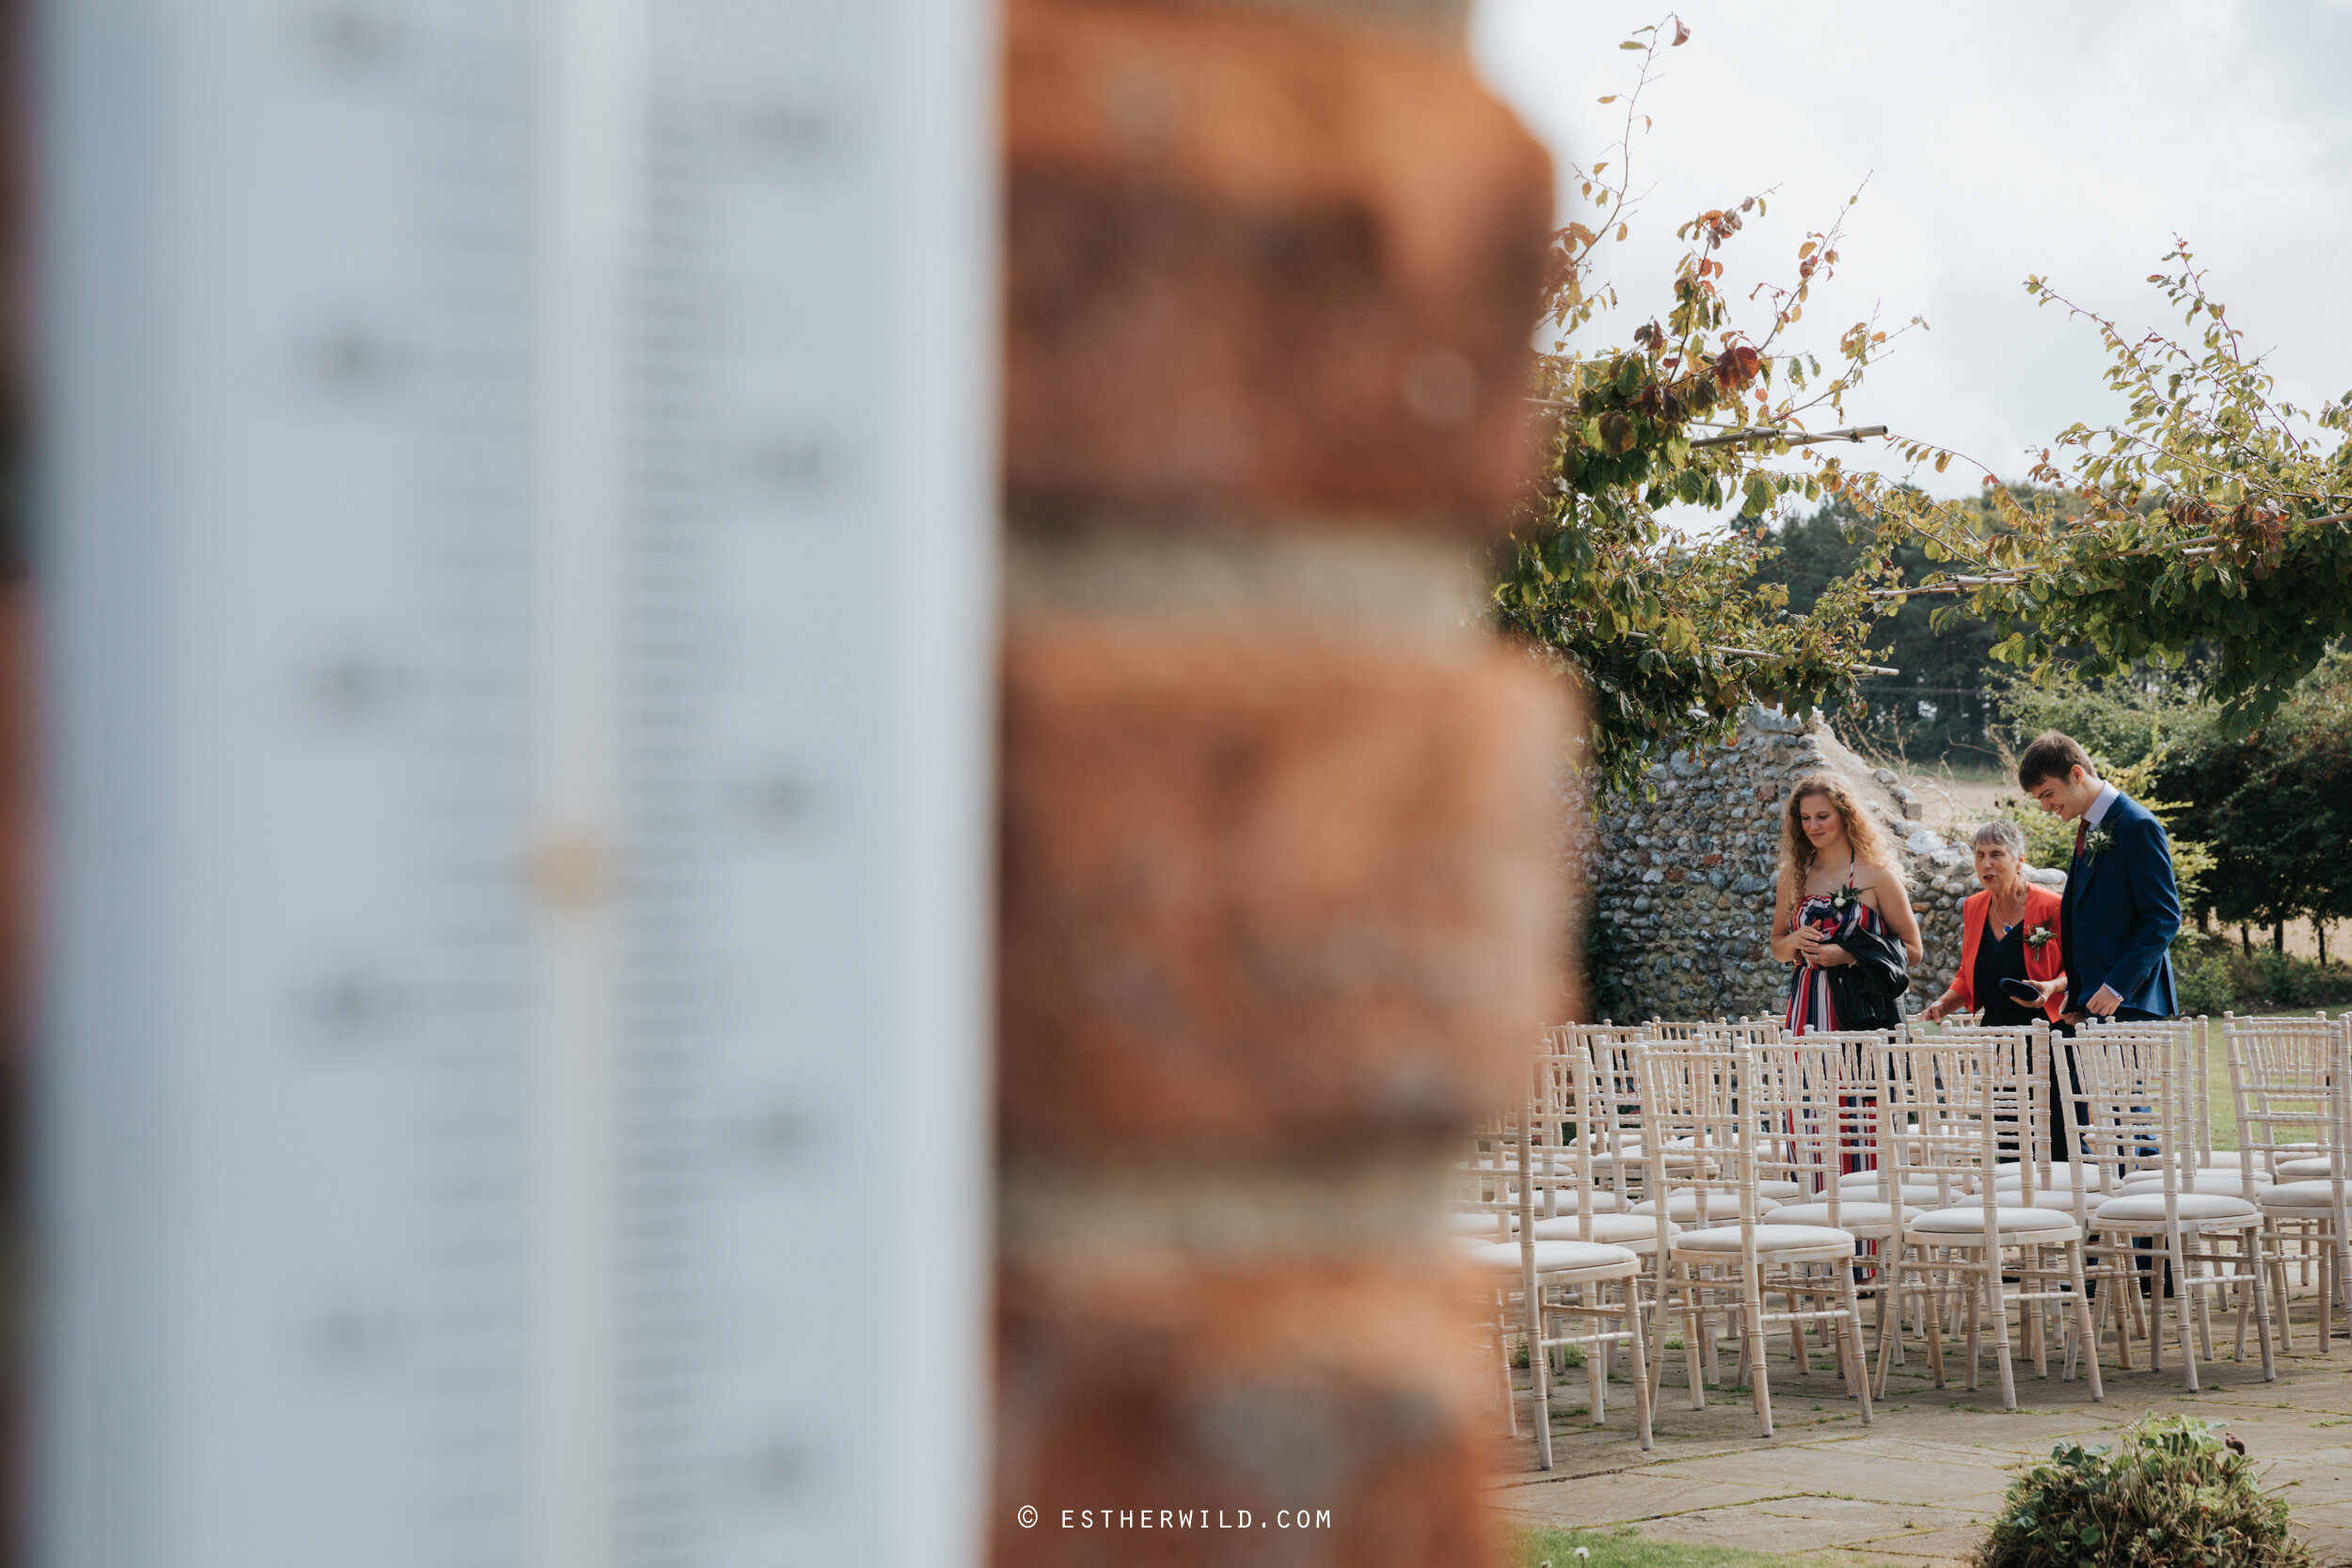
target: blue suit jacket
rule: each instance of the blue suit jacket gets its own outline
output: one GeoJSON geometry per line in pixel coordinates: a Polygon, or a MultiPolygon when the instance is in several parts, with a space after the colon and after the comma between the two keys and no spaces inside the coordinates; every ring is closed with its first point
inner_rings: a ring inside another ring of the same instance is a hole
{"type": "Polygon", "coordinates": [[[2061,910],[2060,941],[2069,982],[2068,1008],[2080,1010],[2103,985],[2118,992],[2122,1007],[2159,1018],[2171,1017],[2177,1008],[2169,949],[2182,921],[2166,830],[2145,807],[2119,793],[2101,826],[2111,833],[2112,845],[2103,852],[2071,862],[2061,910]]]}

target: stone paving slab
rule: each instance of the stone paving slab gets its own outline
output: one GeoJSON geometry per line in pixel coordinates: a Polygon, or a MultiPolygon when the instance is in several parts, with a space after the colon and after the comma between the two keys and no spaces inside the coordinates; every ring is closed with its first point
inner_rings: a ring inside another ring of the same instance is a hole
{"type": "MultiPolygon", "coordinates": [[[[1977,1391],[1962,1389],[1957,1355],[1947,1390],[1930,1387],[1916,1348],[1867,1428],[1839,1380],[1823,1368],[1803,1377],[1782,1359],[1771,1367],[1775,1436],[1758,1439],[1745,1391],[1710,1387],[1706,1410],[1692,1411],[1672,1364],[1655,1414],[1656,1448],[1644,1454],[1634,1437],[1630,1393],[1613,1387],[1608,1428],[1555,1411],[1555,1469],[1534,1469],[1532,1436],[1497,1444],[1495,1502],[1517,1522],[1577,1528],[1637,1528],[1645,1538],[1918,1567],[1963,1562],[1981,1541],[2013,1474],[2065,1440],[2093,1443],[2151,1412],[2181,1412],[2227,1422],[2276,1486],[2284,1487],[2299,1530],[2328,1561],[2352,1560],[2352,1351],[2339,1338],[2330,1356],[2316,1354],[2305,1303],[2297,1303],[2298,1354],[2279,1358],[2277,1382],[2264,1383],[2258,1360],[2200,1363],[2201,1391],[2188,1394],[2178,1365],[2122,1372],[2105,1360],[2106,1402],[2093,1403],[2086,1382],[2034,1378],[2027,1364],[2017,1368],[2018,1411],[2003,1411],[1989,1364],[1977,1391]]],[[[1560,1391],[1562,1402],[1583,1397],[1581,1378],[1560,1391]]]]}
{"type": "Polygon", "coordinates": [[[1804,1494],[1723,1509],[1711,1509],[1672,1516],[1643,1528],[1645,1537],[1689,1544],[1734,1546],[1761,1551],[1798,1553],[1826,1547],[1849,1547],[1944,1532],[1963,1524],[1965,1515],[1947,1508],[1804,1494]]]}

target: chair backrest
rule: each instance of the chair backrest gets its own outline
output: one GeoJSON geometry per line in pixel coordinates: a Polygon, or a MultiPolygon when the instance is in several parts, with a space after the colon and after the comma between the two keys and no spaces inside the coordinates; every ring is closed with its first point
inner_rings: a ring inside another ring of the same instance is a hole
{"type": "Polygon", "coordinates": [[[1540,1055],[1533,1062],[1529,1122],[1534,1132],[1531,1163],[1532,1209],[1539,1218],[1558,1213],[1557,1194],[1564,1190],[1576,1194],[1580,1239],[1591,1241],[1595,1194],[1616,1191],[1621,1140],[1617,1112],[1592,1053],[1581,1045],[1573,1051],[1540,1055]]]}
{"type": "Polygon", "coordinates": [[[1819,1198],[1829,1206],[1828,1224],[1837,1226],[1843,1200],[1838,1180],[1843,1155],[1874,1142],[1878,1111],[1866,1081],[1850,1072],[1850,1053],[1842,1042],[1813,1035],[1746,1047],[1751,1068],[1742,1105],[1757,1180],[1794,1180],[1805,1198],[1819,1198]]]}
{"type": "Polygon", "coordinates": [[[1989,1213],[1997,1205],[1994,1178],[2003,1149],[2005,1126],[2013,1143],[2016,1106],[2028,1092],[2019,1080],[2030,1068],[2010,1039],[1957,1034],[1918,1038],[1889,1038],[1873,1050],[1883,1164],[1895,1187],[1932,1185],[1948,1194],[1974,1191],[1989,1213]]]}
{"type": "Polygon", "coordinates": [[[1518,1132],[1524,1118],[1499,1113],[1483,1120],[1473,1131],[1463,1158],[1456,1162],[1452,1172],[1452,1210],[1456,1216],[1475,1216],[1482,1224],[1459,1223],[1457,1228],[1504,1241],[1510,1237],[1510,1217],[1518,1212],[1518,1132]]]}
{"type": "Polygon", "coordinates": [[[1741,1101],[1753,1075],[1752,1048],[1742,1045],[1727,1052],[1693,1043],[1649,1040],[1635,1048],[1648,1175],[1647,1194],[1657,1201],[1661,1257],[1667,1241],[1668,1200],[1677,1190],[1692,1191],[1708,1223],[1737,1218],[1748,1239],[1756,1221],[1756,1160],[1741,1101]]]}
{"type": "Polygon", "coordinates": [[[1653,1018],[1645,1026],[1645,1037],[1666,1044],[1705,1045],[1726,1050],[1740,1037],[1733,1031],[1750,1031],[1751,1025],[1734,1025],[1724,1020],[1686,1022],[1670,1022],[1653,1018]]]}
{"type": "Polygon", "coordinates": [[[2194,1024],[2134,1022],[2085,1026],[2057,1048],[2065,1065],[2068,1102],[2064,1120],[2079,1152],[2070,1165],[2102,1169],[2110,1191],[2134,1175],[2160,1174],[2169,1219],[2173,1217],[2185,1170],[2194,1170],[2195,1139],[2187,1122],[2188,1097],[2183,1080],[2194,1054],[2194,1024]]]}
{"type": "Polygon", "coordinates": [[[2026,1203],[2033,1193],[2065,1185],[2063,1172],[2054,1172],[2051,1141],[2056,1097],[2050,1080],[2051,1032],[2045,1020],[2024,1025],[1994,1026],[1967,1023],[1944,1025],[1933,1040],[1979,1045],[1993,1054],[1992,1078],[1998,1099],[2000,1175],[2014,1171],[2026,1203]]]}
{"type": "Polygon", "coordinates": [[[1543,1030],[1543,1050],[1555,1054],[1611,1047],[1621,1048],[1632,1041],[1646,1037],[1646,1026],[1640,1024],[1618,1024],[1605,1022],[1598,1023],[1565,1023],[1545,1026],[1543,1030]]]}
{"type": "Polygon", "coordinates": [[[2344,1030],[2321,1015],[2317,1018],[2244,1019],[2225,1014],[2222,1031],[2242,1164],[2271,1177],[2280,1159],[2344,1155],[2348,1110],[2343,1062],[2344,1030]]]}

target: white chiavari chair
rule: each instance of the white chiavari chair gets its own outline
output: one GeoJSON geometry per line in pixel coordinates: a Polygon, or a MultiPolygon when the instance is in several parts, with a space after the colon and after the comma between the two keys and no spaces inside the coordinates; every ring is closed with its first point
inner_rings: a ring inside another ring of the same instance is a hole
{"type": "MultiPolygon", "coordinates": [[[[1591,1180],[1564,1183],[1539,1177],[1536,1209],[1545,1219],[1575,1213],[1585,1205],[1599,1212],[1620,1212],[1631,1203],[1641,1169],[1639,1116],[1629,1078],[1625,1096],[1597,1095],[1584,1124],[1591,1152],[1591,1180]]],[[[1549,1058],[1577,1057],[1595,1064],[1608,1079],[1605,1064],[1623,1056],[1628,1043],[1644,1037],[1643,1025],[1569,1023],[1546,1026],[1543,1032],[1543,1054],[1549,1058]]]]}
{"type": "Polygon", "coordinates": [[[2352,1091],[2346,1091],[2348,1036],[2342,1020],[2332,1023],[2323,1015],[2313,1018],[2241,1019],[2225,1015],[2223,1030],[2241,1147],[2251,1167],[2276,1179],[2253,1196],[2264,1214],[2262,1241],[2277,1307],[2280,1348],[2291,1354],[2293,1345],[2287,1260],[2292,1246],[2306,1285],[2315,1259],[2319,1285],[2315,1330],[2320,1354],[2331,1353],[2334,1311],[2348,1283],[2346,1181],[2352,1168],[2352,1091]]]}
{"type": "MultiPolygon", "coordinates": [[[[1760,1184],[1776,1177],[1802,1189],[1802,1196],[1772,1212],[1771,1224],[1808,1226],[1855,1236],[1856,1252],[1837,1265],[1803,1265],[1797,1272],[1810,1275],[1818,1267],[1825,1280],[1838,1288],[1814,1299],[1817,1307],[1851,1283],[1858,1299],[1874,1296],[1882,1247],[1899,1240],[1901,1216],[1874,1191],[1841,1188],[1842,1164],[1875,1152],[1878,1115],[1867,1044],[1883,1043],[1883,1035],[1855,1037],[1818,1033],[1751,1046],[1755,1083],[1752,1097],[1759,1125],[1756,1165],[1760,1184]]],[[[1802,1371],[1810,1370],[1804,1319],[1791,1321],[1791,1356],[1802,1371]]],[[[1847,1364],[1841,1346],[1834,1354],[1840,1367],[1847,1364]]]]}
{"type": "MultiPolygon", "coordinates": [[[[2006,1154],[2031,1156],[2038,1069],[2029,1035],[1955,1033],[1887,1044],[1880,1052],[1881,1142],[1901,1185],[1965,1184],[1971,1196],[1904,1222],[1904,1254],[1890,1266],[1898,1294],[1920,1306],[1931,1377],[1943,1387],[1947,1297],[1955,1297],[1965,1335],[1966,1387],[1977,1387],[1984,1331],[1989,1325],[2005,1408],[2017,1407],[2008,1310],[2014,1304],[2023,1321],[2051,1302],[2071,1309],[2083,1341],[2092,1343],[2081,1227],[2067,1210],[2030,1203],[2035,1189],[2021,1186],[2006,1202],[1997,1178],[2006,1154]]],[[[1903,1313],[1883,1313],[1879,1375],[1883,1389],[1903,1313]]],[[[2093,1397],[2104,1398],[2094,1352],[2084,1358],[2093,1397]]],[[[2032,1343],[2042,1366],[2038,1334],[2032,1343]]]]}
{"type": "MultiPolygon", "coordinates": [[[[1497,1345],[1507,1345],[1516,1326],[1527,1345],[1533,1425],[1540,1468],[1552,1467],[1550,1408],[1553,1352],[1582,1352],[1588,1370],[1588,1410],[1596,1425],[1606,1422],[1606,1367],[1619,1343],[1631,1353],[1640,1446],[1646,1450],[1653,1443],[1640,1256],[1629,1248],[1587,1240],[1546,1240],[1536,1235],[1536,1147],[1557,1103],[1577,1110],[1592,1078],[1566,1069],[1570,1059],[1544,1056],[1534,1066],[1534,1080],[1515,1119],[1504,1120],[1500,1137],[1516,1170],[1516,1242],[1456,1238],[1462,1259],[1494,1280],[1497,1345]],[[1518,1322],[1512,1323],[1507,1281],[1516,1274],[1518,1290],[1518,1322]]],[[[1588,1212],[1581,1216],[1588,1226],[1608,1217],[1588,1212]]]]}
{"type": "MultiPolygon", "coordinates": [[[[1740,1338],[1742,1364],[1761,1435],[1771,1436],[1772,1425],[1765,1340],[1773,1323],[1817,1322],[1829,1326],[1866,1424],[1870,1420],[1869,1390],[1851,1268],[1855,1238],[1840,1228],[1767,1224],[1756,1186],[1767,1114],[1751,1045],[1722,1051],[1701,1045],[1651,1040],[1638,1049],[1643,1111],[1654,1184],[1662,1191],[1670,1182],[1664,1143],[1669,1134],[1685,1138],[1707,1158],[1675,1179],[1696,1191],[1727,1194],[1735,1203],[1734,1221],[1668,1235],[1664,1212],[1657,1213],[1664,1259],[1659,1316],[1678,1313],[1685,1324],[1686,1347],[1701,1337],[1701,1319],[1717,1310],[1729,1314],[1740,1338]],[[1807,1265],[1831,1265],[1839,1305],[1807,1309],[1799,1303],[1823,1295],[1832,1282],[1807,1271],[1807,1265]],[[1785,1305],[1776,1312],[1766,1306],[1775,1296],[1785,1305]]],[[[1704,1378],[1691,1379],[1692,1408],[1705,1408],[1704,1378]]]]}
{"type": "MultiPolygon", "coordinates": [[[[2112,1282],[2137,1291],[2141,1278],[2139,1240],[2164,1256],[2148,1258],[2151,1368],[2162,1370],[2162,1298],[2156,1286],[2169,1269],[2175,1334],[2187,1389],[2199,1388],[2198,1355],[2213,1356],[2208,1305],[2212,1292],[2244,1290],[2258,1330],[2265,1381],[2275,1376],[2259,1246],[2263,1212],[2252,1199],[2252,1171],[2240,1170],[2238,1194],[2191,1190],[2198,1139],[2188,1120],[2191,1097],[2184,1078],[2194,1062],[2194,1023],[2122,1022],[2084,1026],[2063,1051],[2075,1137],[2089,1164],[2107,1168],[2113,1194],[2092,1213],[2096,1253],[2112,1266],[2100,1269],[2103,1291],[2112,1282]]],[[[2242,1328],[2236,1354],[2243,1357],[2242,1328]]]]}

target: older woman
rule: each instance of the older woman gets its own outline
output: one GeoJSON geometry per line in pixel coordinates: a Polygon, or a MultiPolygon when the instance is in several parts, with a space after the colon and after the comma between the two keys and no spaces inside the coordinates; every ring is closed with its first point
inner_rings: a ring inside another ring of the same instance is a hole
{"type": "Polygon", "coordinates": [[[1923,1011],[1930,1021],[1981,1009],[1984,1025],[2008,1028],[2034,1022],[2040,1012],[2056,1021],[2064,1004],[2064,987],[2052,990],[2044,983],[2062,978],[2063,967],[2058,933],[2062,897],[2058,891],[2031,884],[2024,875],[2025,836],[2015,823],[2000,818],[1981,826],[1974,835],[1975,870],[1982,889],[1963,901],[1962,960],[1947,990],[1923,1011]],[[2046,994],[2042,1003],[2019,1002],[2004,985],[2009,981],[2023,982],[2046,994]]]}

